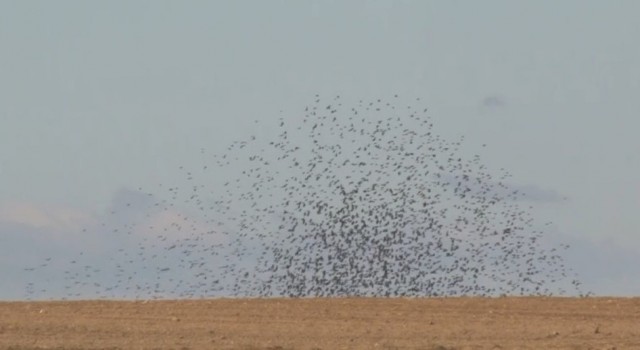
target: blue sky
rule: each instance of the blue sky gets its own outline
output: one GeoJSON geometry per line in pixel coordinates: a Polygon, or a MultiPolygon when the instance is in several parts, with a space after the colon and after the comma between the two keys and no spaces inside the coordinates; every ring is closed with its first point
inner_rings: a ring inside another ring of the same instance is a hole
{"type": "Polygon", "coordinates": [[[101,1],[0,1],[0,280],[13,280],[18,287],[0,286],[0,298],[19,298],[23,293],[22,262],[64,254],[70,245],[82,249],[99,244],[83,235],[81,229],[109,219],[107,214],[122,189],[156,188],[182,177],[179,167],[202,163],[202,150],[223,151],[232,141],[254,134],[275,135],[278,118],[294,121],[317,94],[367,100],[396,95],[422,98],[442,135],[454,138],[465,135],[464,153],[481,155],[488,167],[509,169],[511,185],[536,194],[535,213],[543,221],[554,221],[549,233],[574,246],[567,258],[595,293],[621,295],[640,294],[640,276],[634,266],[640,263],[640,181],[640,139],[635,135],[640,128],[640,47],[634,44],[640,36],[637,1],[573,1],[232,1],[101,1]]]}

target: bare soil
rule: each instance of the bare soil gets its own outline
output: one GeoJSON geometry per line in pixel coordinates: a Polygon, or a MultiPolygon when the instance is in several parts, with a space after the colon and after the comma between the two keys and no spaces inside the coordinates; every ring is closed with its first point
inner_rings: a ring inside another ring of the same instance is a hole
{"type": "Polygon", "coordinates": [[[421,349],[434,350],[457,349],[640,349],[640,298],[537,298],[459,298],[391,299],[355,298],[343,299],[228,299],[185,301],[67,301],[41,302],[0,302],[0,349],[292,349],[421,349]]]}

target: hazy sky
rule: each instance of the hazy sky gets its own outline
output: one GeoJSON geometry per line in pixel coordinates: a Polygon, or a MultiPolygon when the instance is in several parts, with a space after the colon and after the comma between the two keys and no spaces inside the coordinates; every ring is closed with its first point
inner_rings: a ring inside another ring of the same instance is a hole
{"type": "MultiPolygon", "coordinates": [[[[441,133],[453,137],[466,135],[466,151],[480,154],[488,166],[510,170],[512,183],[544,194],[535,210],[544,221],[553,221],[552,231],[574,246],[570,259],[595,291],[610,294],[640,294],[640,276],[633,264],[640,265],[640,136],[640,45],[639,1],[158,1],[0,1],[0,255],[0,281],[3,274],[19,283],[19,266],[11,265],[29,244],[47,246],[55,255],[55,247],[79,236],[78,229],[105,212],[121,189],[166,183],[177,176],[179,165],[198,163],[201,149],[222,150],[234,140],[270,130],[256,128],[254,120],[275,124],[278,118],[297,119],[316,94],[361,100],[397,95],[422,98],[441,133]],[[22,249],[14,245],[19,237],[29,237],[22,249]]],[[[19,293],[0,283],[0,298],[19,298],[19,293]]]]}

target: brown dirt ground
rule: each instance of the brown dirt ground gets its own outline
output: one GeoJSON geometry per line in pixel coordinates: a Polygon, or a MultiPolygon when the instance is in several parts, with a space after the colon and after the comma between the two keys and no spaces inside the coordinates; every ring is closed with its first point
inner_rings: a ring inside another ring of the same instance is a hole
{"type": "Polygon", "coordinates": [[[640,349],[640,298],[465,298],[387,299],[354,298],[350,299],[229,299],[186,301],[140,301],[0,302],[0,348],[5,349],[305,349],[418,349],[434,350],[457,349],[640,349]]]}

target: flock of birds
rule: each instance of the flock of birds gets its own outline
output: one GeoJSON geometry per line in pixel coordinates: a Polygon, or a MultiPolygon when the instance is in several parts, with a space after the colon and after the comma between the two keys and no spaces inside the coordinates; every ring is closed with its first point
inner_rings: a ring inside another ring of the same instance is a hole
{"type": "MultiPolygon", "coordinates": [[[[57,281],[62,281],[64,298],[192,298],[222,296],[264,297],[409,296],[476,296],[582,294],[580,282],[564,263],[560,252],[569,246],[552,247],[544,244],[544,233],[524,206],[525,196],[506,185],[507,173],[495,177],[481,162],[479,156],[465,157],[460,150],[464,139],[449,141],[436,134],[426,109],[400,105],[400,97],[356,103],[351,107],[344,107],[339,96],[326,101],[317,96],[314,103],[305,108],[303,116],[295,121],[278,120],[276,136],[263,141],[258,135],[231,144],[224,153],[208,154],[201,149],[203,164],[191,169],[179,167],[185,179],[177,186],[163,186],[155,192],[121,190],[115,201],[110,220],[91,229],[105,237],[102,245],[91,252],[83,252],[55,264],[65,272],[57,281]]],[[[47,295],[47,288],[32,282],[27,286],[27,299],[47,295]]],[[[52,265],[50,259],[40,266],[27,268],[31,271],[52,265]]]]}

